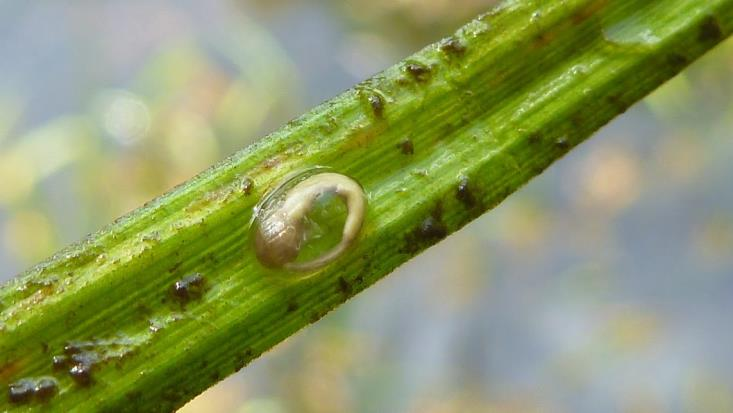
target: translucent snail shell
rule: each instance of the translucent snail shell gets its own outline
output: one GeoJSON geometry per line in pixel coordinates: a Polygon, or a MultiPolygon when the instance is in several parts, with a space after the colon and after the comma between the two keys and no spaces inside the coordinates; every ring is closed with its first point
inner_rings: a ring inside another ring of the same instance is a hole
{"type": "MultiPolygon", "coordinates": [[[[353,244],[361,229],[366,210],[366,197],[362,188],[356,181],[344,175],[330,172],[325,172],[312,175],[297,183],[275,199],[265,198],[261,207],[257,208],[255,220],[255,250],[258,260],[268,268],[281,268],[293,271],[311,271],[322,267],[334,260],[353,244]],[[304,235],[305,218],[318,198],[327,194],[334,194],[341,198],[345,204],[348,212],[342,232],[342,237],[339,243],[323,254],[311,260],[303,262],[295,262],[300,250],[304,235]]],[[[281,185],[274,193],[283,188],[281,185]]]]}

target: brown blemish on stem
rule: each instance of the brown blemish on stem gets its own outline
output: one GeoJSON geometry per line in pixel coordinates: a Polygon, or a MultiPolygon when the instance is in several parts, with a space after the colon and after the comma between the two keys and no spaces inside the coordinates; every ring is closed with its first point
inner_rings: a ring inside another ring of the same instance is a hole
{"type": "Polygon", "coordinates": [[[400,142],[397,146],[401,151],[403,155],[413,155],[414,153],[414,146],[412,140],[408,138],[406,138],[400,142]]]}
{"type": "Polygon", "coordinates": [[[722,29],[719,22],[715,16],[710,15],[705,17],[700,27],[698,38],[699,41],[705,43],[712,42],[716,42],[720,40],[723,36],[722,29]]]}
{"type": "Polygon", "coordinates": [[[679,71],[685,67],[689,64],[689,59],[681,54],[676,53],[672,53],[666,56],[666,63],[675,71],[679,71]]]}
{"type": "Polygon", "coordinates": [[[353,290],[352,285],[342,276],[338,278],[337,283],[337,291],[341,294],[348,297],[352,294],[353,290]]]}
{"type": "Polygon", "coordinates": [[[429,215],[415,228],[406,234],[405,238],[405,242],[401,252],[413,254],[445,238],[448,234],[447,228],[442,221],[442,205],[438,204],[429,215]]]}
{"type": "Polygon", "coordinates": [[[15,361],[9,361],[2,365],[0,365],[0,382],[8,382],[10,377],[14,376],[19,370],[20,368],[18,361],[14,360],[15,361]]]}
{"type": "Polygon", "coordinates": [[[246,196],[250,195],[254,186],[254,182],[252,178],[248,177],[244,177],[241,181],[240,186],[242,193],[246,196]]]}
{"type": "Polygon", "coordinates": [[[460,57],[464,55],[466,50],[466,46],[458,39],[453,37],[447,39],[442,43],[440,47],[441,51],[445,53],[448,57],[460,57]]]}
{"type": "Polygon", "coordinates": [[[346,137],[344,144],[341,148],[342,151],[349,151],[358,148],[365,148],[381,135],[386,129],[387,122],[373,122],[369,125],[364,127],[358,127],[351,130],[346,137]]]}
{"type": "Polygon", "coordinates": [[[175,282],[171,289],[171,294],[175,299],[184,304],[190,300],[200,298],[203,293],[205,285],[205,280],[202,274],[198,273],[194,273],[180,280],[175,282]]]}
{"type": "Polygon", "coordinates": [[[582,8],[572,15],[571,19],[572,23],[577,25],[582,23],[596,14],[603,8],[608,4],[608,0],[596,0],[587,5],[583,6],[582,8]]]}
{"type": "Polygon", "coordinates": [[[557,37],[557,32],[543,31],[536,34],[532,43],[533,48],[541,48],[547,46],[554,41],[557,37]]]}
{"type": "Polygon", "coordinates": [[[470,185],[469,177],[463,176],[460,180],[458,186],[456,190],[456,197],[465,207],[469,208],[473,208],[476,204],[476,198],[470,185]]]}
{"type": "Polygon", "coordinates": [[[558,138],[557,138],[555,142],[556,147],[557,147],[562,150],[568,150],[570,147],[570,143],[567,137],[563,136],[558,138]]]}
{"type": "Polygon", "coordinates": [[[89,362],[80,362],[71,367],[69,374],[74,381],[78,384],[82,386],[88,386],[92,384],[92,374],[93,364],[89,362]]]}
{"type": "Polygon", "coordinates": [[[70,358],[66,355],[54,355],[52,358],[52,365],[54,370],[60,370],[64,369],[68,367],[70,363],[70,358]]]}
{"type": "Polygon", "coordinates": [[[367,98],[374,114],[378,118],[382,118],[384,113],[384,99],[377,94],[372,94],[367,98]]]}
{"type": "Polygon", "coordinates": [[[421,83],[429,80],[431,73],[430,67],[420,63],[409,63],[404,66],[405,72],[411,76],[414,80],[421,83]]]}
{"type": "Polygon", "coordinates": [[[619,94],[613,94],[606,98],[607,102],[619,113],[623,113],[627,111],[630,106],[625,100],[623,96],[619,94]]]}
{"type": "Polygon", "coordinates": [[[35,385],[32,380],[27,379],[23,379],[11,384],[8,387],[8,397],[10,402],[15,404],[19,404],[26,403],[30,401],[33,395],[35,385]]]}
{"type": "Polygon", "coordinates": [[[35,397],[42,401],[46,401],[53,397],[57,393],[58,389],[58,384],[54,378],[45,377],[38,380],[35,385],[34,392],[35,397]]]}

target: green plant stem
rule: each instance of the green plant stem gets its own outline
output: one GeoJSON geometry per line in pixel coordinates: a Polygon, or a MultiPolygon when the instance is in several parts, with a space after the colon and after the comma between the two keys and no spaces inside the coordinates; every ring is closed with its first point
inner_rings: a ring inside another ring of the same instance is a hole
{"type": "Polygon", "coordinates": [[[733,0],[598,0],[508,1],[463,27],[454,36],[432,45],[299,118],[278,131],[21,275],[0,290],[0,383],[51,375],[59,381],[58,393],[49,400],[12,404],[7,396],[0,397],[0,410],[44,408],[55,411],[171,411],[392,271],[396,267],[490,209],[587,137],[733,32],[733,0]],[[255,203],[287,174],[317,165],[327,166],[360,182],[368,195],[368,213],[357,244],[334,263],[308,277],[268,270],[259,265],[253,252],[249,224],[255,203]],[[174,283],[193,273],[200,273],[204,283],[202,294],[185,297],[171,293],[174,283]],[[87,357],[91,375],[71,377],[68,364],[52,367],[53,355],[87,357]]]}

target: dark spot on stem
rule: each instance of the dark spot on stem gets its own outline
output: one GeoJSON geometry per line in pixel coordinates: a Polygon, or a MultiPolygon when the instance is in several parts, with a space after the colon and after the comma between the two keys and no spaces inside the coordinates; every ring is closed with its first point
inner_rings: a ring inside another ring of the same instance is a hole
{"type": "Polygon", "coordinates": [[[384,100],[380,95],[376,94],[371,94],[368,98],[369,103],[375,116],[378,118],[382,118],[384,113],[384,100]]]}
{"type": "Polygon", "coordinates": [[[533,46],[536,48],[544,47],[551,43],[556,37],[556,33],[548,32],[540,32],[534,36],[533,42],[533,46]]]}
{"type": "Polygon", "coordinates": [[[48,377],[43,378],[39,379],[35,386],[34,392],[36,397],[43,401],[48,400],[56,394],[58,390],[58,384],[56,380],[48,377]]]}
{"type": "Polygon", "coordinates": [[[539,165],[535,165],[532,167],[532,171],[534,175],[538,175],[545,171],[549,165],[550,164],[537,164],[539,165]]]}
{"type": "Polygon", "coordinates": [[[297,311],[297,310],[299,307],[298,303],[294,300],[289,301],[286,308],[286,313],[291,313],[297,311]]]}
{"type": "Polygon", "coordinates": [[[54,355],[52,358],[52,363],[53,367],[55,370],[59,370],[67,368],[69,364],[69,357],[65,355],[54,355]]]}
{"type": "Polygon", "coordinates": [[[279,165],[282,161],[281,157],[279,156],[275,156],[273,157],[268,159],[264,161],[263,162],[262,164],[265,169],[271,169],[279,165]]]}
{"type": "Polygon", "coordinates": [[[153,312],[153,311],[147,304],[143,303],[138,303],[136,308],[139,314],[142,318],[147,318],[151,316],[153,312]]]}
{"type": "Polygon", "coordinates": [[[440,49],[447,55],[452,56],[456,56],[460,57],[464,54],[466,50],[466,46],[460,42],[460,40],[454,37],[452,37],[447,39],[441,44],[440,49]]]}
{"type": "Polygon", "coordinates": [[[244,195],[250,195],[254,186],[254,181],[249,177],[244,177],[241,182],[240,186],[241,190],[244,195]]]}
{"type": "Polygon", "coordinates": [[[73,365],[69,371],[69,374],[76,383],[82,386],[89,386],[92,382],[92,372],[93,364],[83,362],[73,365]]]}
{"type": "Polygon", "coordinates": [[[342,276],[338,278],[337,283],[337,288],[338,292],[345,296],[350,296],[353,291],[352,285],[342,276]]]}
{"type": "Polygon", "coordinates": [[[323,317],[324,314],[320,312],[317,311],[311,314],[309,319],[310,323],[314,323],[318,321],[319,319],[323,317]]]}
{"type": "Polygon", "coordinates": [[[719,21],[715,17],[710,15],[705,17],[700,27],[698,38],[699,41],[704,43],[711,42],[717,42],[723,37],[723,33],[719,21]]]}
{"type": "Polygon", "coordinates": [[[476,199],[474,194],[470,186],[470,183],[468,177],[464,176],[460,179],[458,186],[456,190],[456,198],[468,208],[473,208],[476,204],[476,199]]]}
{"type": "Polygon", "coordinates": [[[404,155],[413,155],[414,153],[414,146],[412,140],[408,138],[407,138],[403,140],[396,146],[398,147],[404,155]]]}
{"type": "Polygon", "coordinates": [[[423,220],[419,228],[419,234],[422,239],[426,240],[435,241],[443,239],[447,236],[447,230],[444,224],[433,216],[431,216],[423,220]]]}
{"type": "Polygon", "coordinates": [[[606,99],[609,104],[619,113],[624,113],[629,108],[629,104],[625,102],[623,96],[618,94],[612,94],[614,95],[609,95],[606,99]]]}
{"type": "Polygon", "coordinates": [[[570,144],[567,138],[568,137],[563,136],[558,138],[557,139],[555,143],[558,148],[562,150],[566,150],[570,148],[570,144]]]}
{"type": "Polygon", "coordinates": [[[448,232],[447,228],[442,221],[442,205],[438,204],[433,210],[430,215],[423,220],[416,228],[406,234],[404,247],[400,251],[406,253],[413,254],[441,240],[447,236],[448,232]]]}
{"type": "Polygon", "coordinates": [[[606,4],[609,0],[595,0],[590,3],[579,10],[571,17],[573,24],[580,24],[598,13],[606,4]]]}
{"type": "Polygon", "coordinates": [[[18,404],[28,402],[31,398],[33,394],[34,390],[34,384],[32,380],[27,379],[23,379],[11,384],[8,387],[8,397],[10,402],[18,404]]]}
{"type": "Polygon", "coordinates": [[[685,67],[689,64],[689,60],[683,55],[676,53],[670,53],[666,58],[667,63],[673,70],[678,71],[685,67]]]}
{"type": "Polygon", "coordinates": [[[530,134],[528,137],[528,142],[533,145],[540,143],[542,140],[542,135],[538,132],[537,132],[530,134]]]}
{"type": "Polygon", "coordinates": [[[420,82],[424,82],[429,80],[431,71],[429,67],[419,63],[409,63],[405,65],[405,70],[415,81],[420,82]]]}
{"type": "Polygon", "coordinates": [[[200,298],[203,292],[205,280],[202,274],[198,273],[195,273],[175,282],[171,289],[173,297],[181,302],[185,303],[192,299],[200,298]]]}

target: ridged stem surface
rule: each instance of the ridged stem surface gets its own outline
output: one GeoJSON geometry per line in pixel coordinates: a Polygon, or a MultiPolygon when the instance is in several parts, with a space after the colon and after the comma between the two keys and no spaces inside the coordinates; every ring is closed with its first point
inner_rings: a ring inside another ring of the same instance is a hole
{"type": "Polygon", "coordinates": [[[295,120],[269,136],[23,274],[0,289],[0,384],[51,376],[58,381],[57,393],[45,402],[34,396],[26,403],[12,402],[6,392],[0,399],[0,409],[59,411],[171,411],[391,272],[396,267],[489,210],[586,138],[733,32],[733,0],[511,0],[464,26],[454,35],[432,45],[295,120]],[[249,225],[256,203],[289,173],[321,165],[359,181],[369,198],[366,219],[356,244],[331,264],[307,277],[265,269],[256,259],[249,225]],[[192,291],[174,292],[175,282],[183,280],[192,291]],[[71,372],[78,365],[89,369],[71,372]]]}

